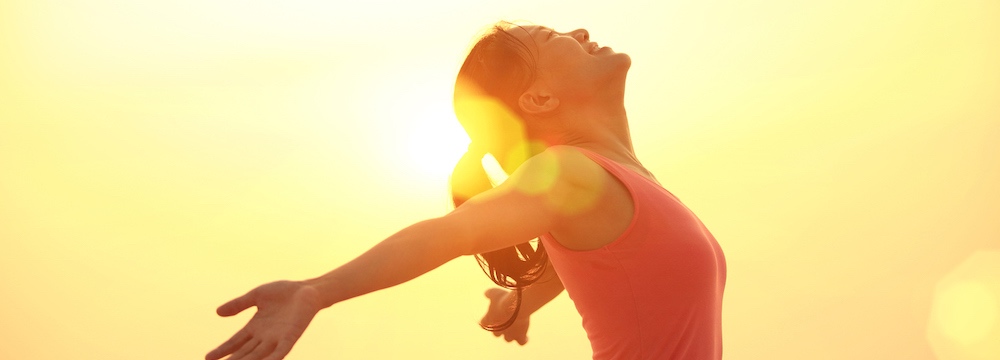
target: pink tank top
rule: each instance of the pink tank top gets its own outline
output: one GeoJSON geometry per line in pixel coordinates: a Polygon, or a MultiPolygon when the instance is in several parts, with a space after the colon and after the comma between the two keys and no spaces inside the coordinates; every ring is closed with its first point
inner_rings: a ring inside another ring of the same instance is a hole
{"type": "Polygon", "coordinates": [[[634,215],[629,226],[616,240],[599,249],[584,251],[570,250],[548,235],[540,237],[553,265],[582,318],[583,326],[592,345],[594,359],[720,359],[722,355],[721,328],[721,306],[726,277],[725,259],[719,244],[697,217],[672,194],[660,186],[629,169],[596,153],[579,149],[624,184],[631,194],[634,205],[634,215]]]}

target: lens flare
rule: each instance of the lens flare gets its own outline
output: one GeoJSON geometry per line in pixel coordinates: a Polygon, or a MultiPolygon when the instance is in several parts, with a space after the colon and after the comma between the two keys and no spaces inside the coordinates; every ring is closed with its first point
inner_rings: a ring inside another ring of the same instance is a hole
{"type": "MultiPolygon", "coordinates": [[[[560,167],[558,159],[551,153],[546,152],[536,155],[532,160],[532,172],[524,174],[524,178],[517,183],[517,190],[529,195],[536,195],[546,193],[550,191],[558,178],[560,174],[560,167]]],[[[531,144],[520,144],[518,153],[529,153],[531,144]]],[[[519,154],[516,156],[526,156],[526,154],[519,154]]]]}
{"type": "Polygon", "coordinates": [[[524,145],[527,137],[522,119],[505,104],[494,98],[484,94],[474,85],[460,80],[456,85],[454,104],[454,110],[457,118],[472,140],[474,145],[485,152],[492,153],[508,173],[513,171],[515,167],[532,155],[524,145]]]}
{"type": "Polygon", "coordinates": [[[598,200],[605,190],[605,182],[607,177],[603,175],[604,170],[598,168],[593,171],[586,171],[582,169],[578,169],[574,176],[578,178],[578,182],[582,184],[587,184],[588,187],[576,188],[571,196],[554,196],[550,198],[550,206],[552,206],[565,215],[574,215],[583,213],[594,208],[597,204],[598,200]]]}
{"type": "Polygon", "coordinates": [[[1000,251],[982,251],[974,254],[940,281],[935,289],[927,332],[928,340],[939,359],[1000,359],[1000,251]]]}
{"type": "Polygon", "coordinates": [[[996,324],[998,301],[997,296],[991,292],[987,284],[981,281],[968,280],[955,283],[939,291],[935,305],[935,317],[942,331],[942,335],[964,346],[969,346],[983,340],[996,324]]]}

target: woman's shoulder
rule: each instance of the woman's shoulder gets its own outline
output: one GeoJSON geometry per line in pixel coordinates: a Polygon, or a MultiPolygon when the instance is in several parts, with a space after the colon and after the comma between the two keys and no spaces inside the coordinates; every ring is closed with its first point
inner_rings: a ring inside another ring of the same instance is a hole
{"type": "Polygon", "coordinates": [[[553,191],[549,195],[549,205],[558,211],[561,219],[550,232],[551,236],[566,248],[579,251],[596,249],[605,246],[618,238],[630,225],[634,212],[634,204],[628,188],[622,182],[617,180],[611,169],[605,167],[610,160],[595,152],[571,146],[552,146],[540,155],[551,157],[559,166],[559,181],[562,185],[553,187],[553,191]]]}
{"type": "Polygon", "coordinates": [[[553,177],[553,181],[563,182],[570,185],[592,188],[603,183],[603,178],[608,175],[600,164],[586,154],[587,150],[567,145],[549,146],[546,150],[532,158],[534,164],[532,167],[534,171],[542,171],[553,177]]]}
{"type": "Polygon", "coordinates": [[[609,193],[609,186],[613,186],[617,183],[609,172],[587,155],[585,150],[571,146],[552,146],[527,160],[511,177],[511,186],[528,195],[537,195],[545,198],[545,202],[550,209],[557,210],[558,218],[565,220],[574,219],[584,211],[591,208],[605,195],[609,193]]]}

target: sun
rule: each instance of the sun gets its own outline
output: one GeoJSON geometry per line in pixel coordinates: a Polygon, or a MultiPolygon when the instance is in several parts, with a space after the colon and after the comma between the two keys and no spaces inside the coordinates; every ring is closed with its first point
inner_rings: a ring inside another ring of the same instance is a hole
{"type": "Polygon", "coordinates": [[[389,166],[408,176],[408,181],[415,181],[433,186],[446,184],[454,167],[468,147],[469,138],[455,117],[452,101],[454,70],[448,67],[426,65],[416,69],[410,68],[384,72],[381,81],[373,83],[375,93],[379,94],[379,102],[371,106],[374,123],[380,124],[378,131],[384,144],[385,158],[389,166]]]}
{"type": "Polygon", "coordinates": [[[435,105],[431,105],[423,112],[412,113],[408,121],[402,123],[397,134],[397,141],[394,151],[398,156],[399,165],[408,171],[431,180],[447,179],[456,164],[466,150],[470,141],[450,110],[450,106],[445,110],[441,110],[435,105]]]}

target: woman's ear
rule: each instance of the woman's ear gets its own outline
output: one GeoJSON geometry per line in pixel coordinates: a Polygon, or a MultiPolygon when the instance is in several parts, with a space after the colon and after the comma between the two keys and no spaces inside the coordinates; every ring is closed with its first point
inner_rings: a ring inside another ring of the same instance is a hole
{"type": "Polygon", "coordinates": [[[518,101],[518,104],[522,111],[528,114],[537,115],[555,110],[559,104],[559,99],[546,92],[541,92],[527,91],[521,95],[518,101]]]}

